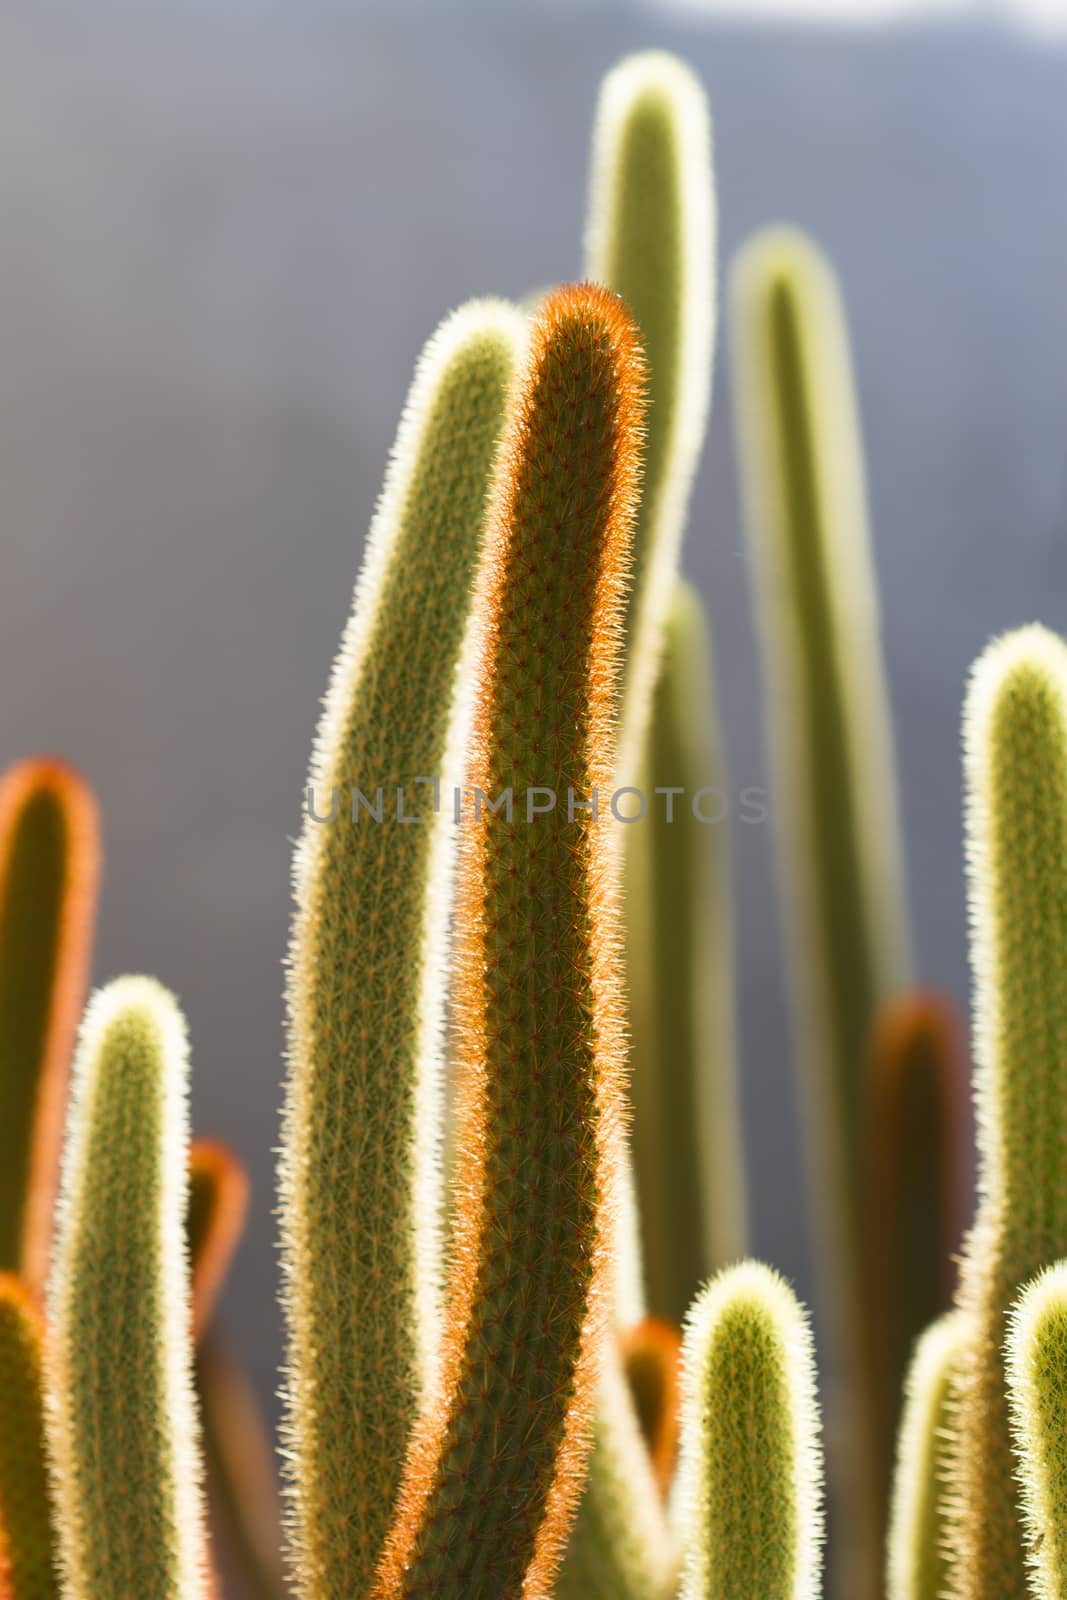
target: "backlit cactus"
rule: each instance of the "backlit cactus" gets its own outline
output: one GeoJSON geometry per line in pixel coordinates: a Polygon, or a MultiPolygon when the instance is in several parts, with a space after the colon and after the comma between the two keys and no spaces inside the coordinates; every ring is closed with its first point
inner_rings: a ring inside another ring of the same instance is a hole
{"type": "Polygon", "coordinates": [[[1030,1282],[1011,1311],[1006,1352],[1006,1367],[1014,1438],[1018,1459],[1023,1519],[1027,1537],[1031,1591],[1035,1600],[1063,1600],[1067,1595],[1067,1267],[1061,1261],[1030,1282]]]}
{"type": "Polygon", "coordinates": [[[951,1537],[948,1503],[952,1425],[951,1393],[966,1326],[959,1311],[946,1314],[927,1329],[917,1343],[907,1378],[894,1481],[888,1547],[887,1600],[943,1600],[949,1579],[948,1553],[951,1537]]]}
{"type": "Polygon", "coordinates": [[[0,1274],[0,1515],[0,1595],[7,1600],[58,1600],[60,1589],[50,1512],[44,1441],[43,1345],[45,1330],[41,1308],[21,1282],[10,1274],[0,1274]]]}
{"type": "Polygon", "coordinates": [[[187,1205],[187,1049],[185,1023],[172,996],[148,978],[123,978],[95,994],[86,1010],[75,1060],[55,1252],[49,1282],[47,1360],[50,1460],[65,1600],[199,1600],[209,1594],[196,1411],[193,1388],[189,1276],[184,1229],[187,1205]]]}
{"type": "Polygon", "coordinates": [[[721,1274],[697,1298],[685,1329],[680,1497],[685,1518],[683,1600],[817,1600],[822,1536],[822,1469],[812,1341],[806,1317],[786,1283],[764,1265],[746,1262],[721,1274]]]}
{"type": "Polygon", "coordinates": [[[290,1345],[288,1398],[296,1588],[307,1600],[360,1600],[369,1595],[392,1511],[410,1427],[433,1375],[439,1331],[441,1050],[446,994],[452,798],[467,720],[460,672],[492,470],[524,330],[519,313],[498,302],[473,302],[445,322],[421,357],[369,539],[353,611],[336,663],[313,757],[307,816],[295,864],[297,912],[290,955],[288,1080],[282,1174],[285,1273],[290,1345]]]}

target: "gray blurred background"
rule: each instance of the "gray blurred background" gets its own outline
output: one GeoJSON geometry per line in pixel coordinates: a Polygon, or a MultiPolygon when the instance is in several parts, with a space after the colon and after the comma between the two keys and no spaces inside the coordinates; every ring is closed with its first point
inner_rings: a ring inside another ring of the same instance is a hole
{"type": "MultiPolygon", "coordinates": [[[[966,1000],[958,723],[966,667],[992,631],[1035,618],[1067,628],[1067,51],[989,24],[915,23],[885,31],[758,27],[631,8],[456,6],[442,12],[223,4],[154,11],[100,0],[93,7],[8,5],[0,21],[0,758],[53,749],[84,767],[102,796],[107,859],[95,978],[148,969],[180,993],[194,1039],[196,1127],[232,1142],[252,1170],[255,1210],[223,1307],[272,1415],[279,1357],[272,1149],[277,1140],[290,839],[297,829],[311,735],[412,362],[441,313],[475,293],[519,294],[578,272],[590,123],[599,76],[626,50],[658,43],[686,53],[713,97],[724,264],[750,229],[773,218],[800,222],[829,249],[843,279],[856,347],[921,977],[966,1000]]],[[[755,1247],[814,1295],[804,1218],[799,1143],[768,827],[746,826],[735,838],[743,1076],[755,1247]]],[[[728,414],[729,351],[720,346],[712,421],[684,561],[710,603],[732,784],[765,784],[759,696],[728,414]]]]}

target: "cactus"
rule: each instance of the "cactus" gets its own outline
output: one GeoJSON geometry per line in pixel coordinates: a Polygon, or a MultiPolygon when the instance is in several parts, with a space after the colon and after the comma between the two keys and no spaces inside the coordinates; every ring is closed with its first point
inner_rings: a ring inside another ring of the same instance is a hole
{"type": "Polygon", "coordinates": [[[701,602],[688,583],[677,583],[667,623],[664,659],[655,692],[639,784],[651,807],[642,820],[626,829],[627,953],[632,1044],[634,1119],[633,1141],[639,1207],[645,1230],[645,1274],[652,1311],[679,1322],[708,1274],[743,1253],[745,1209],[736,1087],[727,829],[722,822],[723,783],[717,757],[706,629],[701,602]],[[683,791],[652,799],[653,788],[683,791]]]}
{"type": "Polygon", "coordinates": [[[622,1053],[612,819],[599,813],[612,782],[620,635],[642,416],[642,363],[635,333],[618,299],[602,289],[565,288],[542,302],[502,453],[478,603],[482,656],[467,788],[501,806],[510,789],[516,813],[476,806],[461,838],[456,1013],[462,1105],[458,1193],[440,1387],[416,1430],[376,1595],[465,1600],[549,1594],[581,1483],[608,1307],[608,1229],[621,1106],[622,1053]]]}
{"type": "Polygon", "coordinates": [[[954,1375],[965,1332],[965,1321],[958,1311],[947,1313],[932,1324],[918,1340],[907,1375],[892,1496],[887,1569],[887,1600],[942,1600],[948,1581],[949,1516],[947,1504],[952,1420],[950,1402],[954,1375]]]}
{"type": "Polygon", "coordinates": [[[183,1226],[187,1204],[187,1048],[184,1022],[173,997],[149,978],[123,978],[93,995],[85,1014],[75,1059],[54,1258],[49,1281],[47,1362],[49,1453],[64,1590],[74,1600],[196,1600],[208,1592],[197,1422],[192,1379],[188,1269],[183,1226]]]}
{"type": "Polygon", "coordinates": [[[369,1595],[395,1496],[409,1428],[432,1376],[439,1329],[440,1046],[446,994],[445,945],[450,874],[449,793],[468,715],[456,693],[495,452],[524,331],[518,312],[498,302],[474,302],[445,321],[421,357],[371,533],[349,625],[336,663],[313,758],[309,789],[318,817],[344,806],[332,824],[306,819],[295,865],[297,910],[290,957],[288,1081],[281,1185],[290,1363],[287,1402],[296,1587],[308,1600],[369,1595]],[[381,806],[379,818],[347,808],[357,791],[381,806]]]}
{"type": "Polygon", "coordinates": [[[681,1332],[674,1325],[655,1317],[649,1317],[622,1335],[619,1341],[623,1369],[631,1392],[639,1423],[661,1493],[666,1496],[674,1474],[679,1439],[680,1401],[681,1332]]]}
{"type": "Polygon", "coordinates": [[[1022,1509],[1028,1547],[1031,1592],[1035,1600],[1064,1600],[1067,1595],[1067,1372],[1067,1264],[1059,1261],[1027,1285],[1011,1311],[1006,1349],[1006,1370],[1014,1440],[1019,1463],[1022,1509]]]}
{"type": "Polygon", "coordinates": [[[1067,1205],[1063,1158],[1067,1129],[1067,988],[1061,956],[1067,939],[1067,646],[1048,630],[1035,626],[1010,632],[990,645],[974,668],[965,713],[968,865],[975,1007],[980,1206],[961,1263],[958,1302],[969,1320],[959,1370],[952,1470],[954,1547],[950,1591],[954,1600],[1024,1600],[1028,1592],[1005,1383],[1004,1350],[1009,1311],[1021,1286],[1045,1265],[1067,1255],[1067,1205]]]}
{"type": "Polygon", "coordinates": [[[822,1474],[812,1341],[806,1317],[785,1281],[762,1264],[746,1262],[724,1272],[701,1292],[687,1320],[684,1338],[682,1436],[679,1493],[686,1524],[682,1600],[817,1600],[822,1538],[822,1474]]]}
{"type": "Polygon", "coordinates": [[[44,1447],[43,1386],[42,1374],[44,1323],[41,1309],[25,1285],[11,1274],[0,1274],[0,1394],[3,1406],[3,1425],[0,1429],[0,1594],[7,1600],[59,1600],[59,1585],[51,1524],[44,1447]]]}
{"type": "Polygon", "coordinates": [[[187,1223],[187,1237],[190,1260],[194,1342],[198,1342],[211,1322],[217,1298],[243,1231],[248,1203],[248,1179],[243,1165],[227,1146],[216,1140],[199,1138],[192,1141],[189,1153],[189,1199],[187,1223]]]}
{"type": "Polygon", "coordinates": [[[935,993],[908,990],[886,1003],[877,1018],[870,1055],[867,1121],[867,1188],[865,1304],[866,1367],[872,1387],[870,1396],[883,1474],[878,1494],[888,1498],[901,1392],[915,1340],[950,1306],[954,1285],[953,1257],[959,1240],[964,1163],[962,1141],[965,1090],[963,1028],[954,1006],[935,993]]]}
{"type": "Polygon", "coordinates": [[[10,768],[0,784],[0,1103],[0,1271],[17,1272],[35,1293],[43,1290],[51,1241],[51,1221],[57,1187],[65,1102],[75,1032],[87,985],[99,863],[98,825],[94,797],[78,774],[58,761],[33,757],[10,768]]]}

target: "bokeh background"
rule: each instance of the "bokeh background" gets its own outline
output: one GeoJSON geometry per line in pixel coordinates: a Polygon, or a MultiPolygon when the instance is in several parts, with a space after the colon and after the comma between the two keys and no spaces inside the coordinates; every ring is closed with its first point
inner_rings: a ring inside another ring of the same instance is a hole
{"type": "MultiPolygon", "coordinates": [[[[196,1126],[234,1144],[255,1184],[252,1223],[223,1307],[272,1416],[281,1346],[276,1284],[273,1163],[282,1075],[282,967],[289,903],[288,871],[312,731],[413,360],[441,313],[475,293],[521,294],[579,271],[589,130],[599,76],[625,51],[657,43],[686,53],[709,85],[715,119],[722,264],[756,225],[782,218],[811,229],[838,264],[850,313],[865,428],[920,977],[967,999],[958,724],[966,667],[992,632],[1034,618],[1067,627],[1067,40],[960,7],[867,29],[624,6],[453,4],[447,7],[205,4],[147,7],[97,0],[93,6],[8,4],[0,30],[0,758],[51,749],[83,766],[101,794],[107,857],[95,978],[148,969],[181,994],[194,1040],[196,1126]]],[[[743,1099],[752,1188],[753,1245],[814,1297],[769,828],[735,831],[743,1099]]],[[[709,603],[733,787],[766,784],[759,691],[728,409],[730,350],[721,337],[711,427],[684,560],[709,603]]]]}

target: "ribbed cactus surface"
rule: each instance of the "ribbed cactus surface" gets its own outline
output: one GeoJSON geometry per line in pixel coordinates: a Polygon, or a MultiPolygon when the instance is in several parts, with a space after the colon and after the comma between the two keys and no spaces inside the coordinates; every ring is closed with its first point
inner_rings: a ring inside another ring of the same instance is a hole
{"type": "Polygon", "coordinates": [[[395,1499],[408,1433],[434,1365],[439,1330],[440,1254],[441,1044],[446,1000],[452,797],[466,716],[459,681],[494,459],[525,329],[517,310],[498,302],[473,302],[443,323],[420,359],[370,535],[352,614],[332,676],[308,782],[314,813],[305,824],[295,865],[296,910],[289,975],[289,1070],[282,1170],[283,1231],[290,1347],[288,1414],[296,1588],[307,1600],[358,1600],[369,1594],[395,1499]]]}
{"type": "Polygon", "coordinates": [[[1011,1312],[1006,1352],[1009,1395],[1028,1548],[1031,1590],[1034,1600],[1064,1600],[1067,1595],[1067,1264],[1059,1261],[1027,1286],[1011,1312]]]}
{"type": "Polygon", "coordinates": [[[39,1306],[20,1280],[9,1274],[0,1274],[0,1595],[6,1600],[58,1600],[60,1591],[51,1522],[44,1444],[43,1344],[45,1323],[39,1306]]]}
{"type": "Polygon", "coordinates": [[[817,1600],[822,1534],[822,1469],[812,1341],[807,1319],[787,1284],[772,1269],[747,1261],[724,1272],[703,1291],[693,1306],[685,1331],[680,1509],[685,1521],[683,1600],[817,1600]]]}
{"type": "Polygon", "coordinates": [[[74,770],[51,758],[30,758],[11,767],[0,782],[0,1188],[0,1269],[18,1273],[35,1292],[43,1289],[50,1246],[71,1055],[87,983],[99,865],[99,841],[95,799],[74,770]]]}
{"type": "Polygon", "coordinates": [[[560,290],[542,303],[502,452],[478,601],[477,699],[459,869],[457,979],[454,1004],[461,1102],[455,1221],[440,1384],[408,1458],[399,1512],[376,1594],[466,1600],[548,1597],[582,1483],[610,1298],[610,1224],[624,1082],[613,822],[608,810],[614,764],[621,630],[642,421],[642,364],[635,332],[617,296],[585,286],[560,290]]]}
{"type": "Polygon", "coordinates": [[[1010,1310],[1021,1287],[1043,1267],[1067,1255],[1067,975],[1062,955],[1067,945],[1067,644],[1035,625],[1006,635],[989,646],[974,669],[966,706],[967,854],[972,935],[980,1201],[961,1267],[959,1302],[968,1319],[958,1381],[953,1478],[955,1558],[949,1588],[954,1600],[1025,1600],[1029,1593],[1006,1389],[1004,1349],[1010,1310]]]}
{"type": "Polygon", "coordinates": [[[887,1600],[944,1600],[949,1576],[948,1547],[950,1532],[948,1500],[952,1425],[952,1389],[966,1324],[958,1310],[936,1320],[919,1339],[907,1374],[894,1480],[888,1545],[887,1600]]]}
{"type": "Polygon", "coordinates": [[[199,1600],[208,1594],[197,1419],[193,1387],[189,1275],[184,1229],[187,1206],[187,1049],[184,1021],[172,996],[149,978],[122,978],[95,994],[87,1007],[75,1058],[55,1254],[49,1282],[47,1357],[50,1463],[66,1600],[199,1600]]]}

